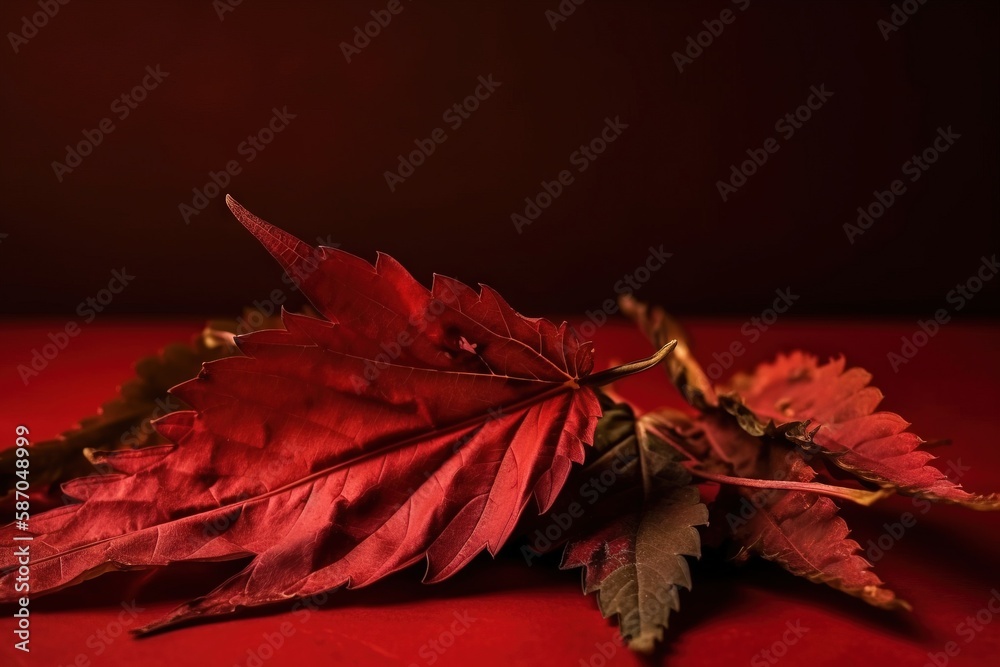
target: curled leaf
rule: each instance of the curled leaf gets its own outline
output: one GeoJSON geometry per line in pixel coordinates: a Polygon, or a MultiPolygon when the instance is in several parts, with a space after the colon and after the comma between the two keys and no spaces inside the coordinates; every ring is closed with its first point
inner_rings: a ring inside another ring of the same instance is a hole
{"type": "Polygon", "coordinates": [[[619,298],[619,304],[623,313],[635,322],[651,342],[655,348],[660,348],[669,341],[676,340],[676,348],[666,363],[665,367],[670,378],[687,402],[698,409],[703,409],[717,405],[717,400],[711,382],[693,355],[686,334],[676,320],[659,307],[651,307],[637,300],[632,295],[624,295],[619,298]]]}

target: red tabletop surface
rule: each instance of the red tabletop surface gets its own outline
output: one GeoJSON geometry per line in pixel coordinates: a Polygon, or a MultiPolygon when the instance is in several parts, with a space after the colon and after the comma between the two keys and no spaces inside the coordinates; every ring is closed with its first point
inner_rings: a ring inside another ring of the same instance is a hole
{"type": "MultiPolygon", "coordinates": [[[[154,620],[179,603],[210,590],[234,564],[180,565],[151,576],[129,573],[110,574],[54,596],[31,599],[30,655],[14,649],[12,607],[0,615],[0,664],[29,665],[267,666],[308,664],[353,665],[694,665],[837,665],[882,664],[897,666],[1000,664],[1000,596],[1000,515],[939,505],[922,514],[908,498],[894,497],[873,508],[847,507],[842,512],[864,549],[880,541],[888,549],[873,551],[877,572],[915,611],[886,613],[828,588],[797,579],[772,564],[756,561],[740,568],[712,555],[693,565],[694,590],[681,596],[681,611],[673,616],[664,650],[646,662],[617,645],[615,625],[599,616],[593,596],[582,596],[579,571],[558,571],[555,558],[527,566],[516,550],[508,548],[494,560],[484,554],[452,579],[433,586],[422,585],[420,568],[413,568],[362,590],[337,592],[320,608],[270,610],[135,640],[126,630],[154,620]],[[907,510],[916,513],[916,524],[901,530],[893,526],[907,510]]],[[[956,321],[946,325],[896,373],[886,356],[917,330],[917,322],[811,321],[781,320],[752,343],[741,331],[742,320],[696,320],[687,323],[698,356],[706,367],[736,340],[746,347],[733,366],[746,369],[782,350],[802,348],[824,358],[839,354],[871,371],[886,396],[883,407],[903,414],[924,439],[951,438],[953,445],[937,450],[941,465],[962,471],[961,482],[972,491],[1000,491],[997,382],[1000,372],[1000,325],[956,321]]],[[[92,412],[131,374],[131,363],[170,342],[187,339],[201,329],[201,321],[112,321],[109,317],[90,324],[26,387],[15,369],[66,323],[57,319],[4,322],[0,382],[3,446],[13,445],[16,424],[28,425],[34,442],[50,438],[92,412]]],[[[649,355],[648,343],[625,322],[611,322],[596,332],[597,368],[649,355]]],[[[680,404],[662,372],[654,371],[624,382],[616,389],[643,408],[680,404]]]]}

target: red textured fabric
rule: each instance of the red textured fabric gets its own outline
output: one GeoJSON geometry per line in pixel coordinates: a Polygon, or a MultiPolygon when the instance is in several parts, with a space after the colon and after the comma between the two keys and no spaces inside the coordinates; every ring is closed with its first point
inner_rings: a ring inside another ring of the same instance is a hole
{"type": "MultiPolygon", "coordinates": [[[[483,555],[449,581],[429,587],[420,583],[420,568],[411,568],[365,590],[336,592],[320,609],[286,607],[136,640],[126,632],[209,590],[208,580],[235,570],[233,563],[176,567],[160,574],[115,573],[31,603],[31,654],[14,650],[12,607],[0,614],[0,665],[297,665],[312,661],[337,665],[644,665],[614,642],[616,626],[600,618],[594,599],[581,595],[579,571],[558,572],[555,559],[527,564],[509,547],[494,561],[483,555]]],[[[739,568],[710,555],[693,567],[694,591],[681,595],[681,611],[672,618],[667,647],[653,664],[704,665],[827,665],[888,663],[901,666],[994,664],[1000,652],[1000,612],[1000,594],[1000,515],[941,505],[924,511],[907,498],[892,498],[874,508],[846,507],[843,514],[882,578],[915,607],[914,613],[886,613],[825,587],[794,578],[774,566],[758,562],[739,568]],[[896,525],[907,511],[915,517],[915,526],[896,525]]],[[[915,323],[780,322],[753,344],[740,332],[741,320],[687,322],[696,353],[710,374],[723,369],[731,342],[741,341],[747,349],[724,374],[770,359],[778,351],[800,347],[825,358],[843,352],[849,364],[867,367],[887,397],[881,407],[901,413],[924,439],[951,438],[954,445],[935,450],[944,469],[960,470],[965,487],[980,492],[1000,490],[1000,452],[996,437],[1000,325],[949,324],[896,373],[885,356],[901,349],[900,337],[916,330],[915,323]]],[[[26,388],[15,370],[65,324],[54,319],[3,324],[0,435],[13,445],[15,424],[27,424],[34,442],[49,438],[90,412],[129,376],[131,363],[165,344],[195,334],[202,322],[114,322],[106,318],[87,326],[26,388]]],[[[596,334],[597,368],[649,354],[646,341],[626,323],[604,325],[596,334]]],[[[625,381],[616,389],[643,407],[681,404],[662,374],[655,371],[625,381]]]]}

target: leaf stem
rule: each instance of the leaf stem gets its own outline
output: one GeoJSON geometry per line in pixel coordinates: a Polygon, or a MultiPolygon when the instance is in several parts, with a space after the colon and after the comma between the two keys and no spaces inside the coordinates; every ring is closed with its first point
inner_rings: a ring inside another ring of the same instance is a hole
{"type": "Polygon", "coordinates": [[[814,482],[797,482],[736,477],[708,472],[693,465],[685,465],[692,474],[710,481],[744,487],[802,491],[851,501],[864,506],[870,506],[875,502],[892,494],[892,490],[883,489],[876,491],[871,491],[842,487],[814,482]]]}
{"type": "Polygon", "coordinates": [[[611,383],[628,376],[639,373],[654,367],[664,360],[677,344],[675,339],[666,344],[658,351],[648,358],[632,362],[602,371],[596,374],[585,377],[580,382],[580,386],[601,386],[611,383]]]}

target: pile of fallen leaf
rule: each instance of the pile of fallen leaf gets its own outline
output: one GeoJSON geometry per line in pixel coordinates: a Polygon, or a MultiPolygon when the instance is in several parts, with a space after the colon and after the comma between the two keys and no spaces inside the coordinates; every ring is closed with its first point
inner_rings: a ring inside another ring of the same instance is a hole
{"type": "MultiPolygon", "coordinates": [[[[893,492],[983,510],[1000,509],[1000,497],[969,494],[939,471],[900,415],[876,411],[882,397],[865,371],[795,351],[717,388],[708,381],[673,319],[626,296],[621,306],[652,341],[654,356],[593,374],[593,347],[568,326],[519,315],[489,286],[478,290],[439,275],[427,290],[390,256],[380,254],[374,265],[338,249],[309,246],[226,199],[237,217],[283,266],[317,312],[288,313],[238,337],[236,323],[213,323],[190,345],[175,345],[137,364],[137,374],[104,409],[58,439],[32,447],[32,498],[54,509],[33,517],[32,595],[55,591],[114,569],[152,568],[182,561],[251,560],[240,573],[138,632],[337,589],[362,587],[421,561],[429,584],[452,576],[484,549],[494,554],[514,537],[527,558],[563,547],[562,568],[584,568],[585,591],[596,592],[604,616],[616,615],[632,649],[651,651],[679,604],[678,589],[692,587],[686,557],[697,557],[711,516],[714,542],[729,541],[744,559],[754,552],[792,572],[888,609],[909,607],[876,577],[837,512],[836,500],[869,504],[893,492]],[[659,410],[640,415],[602,386],[662,362],[690,410],[659,410]],[[600,480],[585,504],[574,495],[586,480],[600,480]]],[[[0,452],[0,493],[8,509],[15,502],[15,455],[0,452]]],[[[11,549],[0,554],[3,600],[13,600],[16,563],[11,549]]],[[[2,529],[8,542],[16,531],[11,524],[2,529]]]]}

